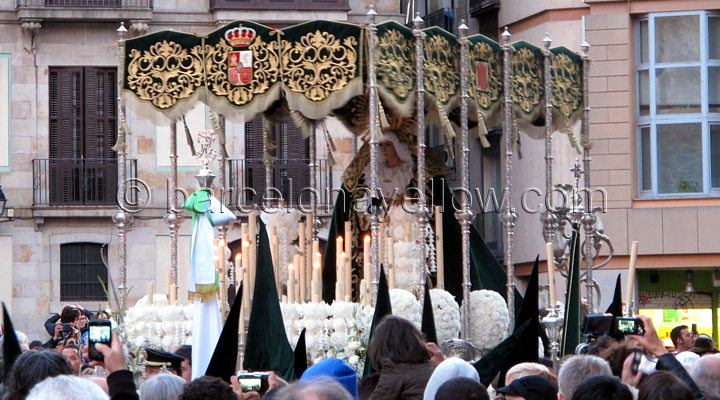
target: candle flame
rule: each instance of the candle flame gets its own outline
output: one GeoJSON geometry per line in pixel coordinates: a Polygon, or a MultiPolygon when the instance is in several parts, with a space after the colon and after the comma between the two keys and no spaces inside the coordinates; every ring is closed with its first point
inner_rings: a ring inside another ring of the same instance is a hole
{"type": "Polygon", "coordinates": [[[314,269],[320,269],[320,263],[318,262],[316,262],[313,266],[314,269]]]}
{"type": "Polygon", "coordinates": [[[371,238],[369,234],[366,234],[364,237],[364,241],[366,242],[370,242],[371,238]]]}
{"type": "Polygon", "coordinates": [[[242,241],[242,246],[245,247],[249,247],[249,241],[245,240],[242,241]]]}
{"type": "Polygon", "coordinates": [[[214,257],[215,262],[219,261],[220,259],[220,257],[216,255],[214,257]]]}
{"type": "Polygon", "coordinates": [[[293,263],[289,263],[288,265],[288,269],[290,270],[294,270],[294,265],[293,263]]]}
{"type": "Polygon", "coordinates": [[[341,258],[343,258],[347,257],[345,252],[344,251],[340,253],[342,254],[340,254],[341,258]]]}
{"type": "Polygon", "coordinates": [[[220,247],[225,247],[226,244],[224,239],[218,239],[217,246],[220,247]]]}

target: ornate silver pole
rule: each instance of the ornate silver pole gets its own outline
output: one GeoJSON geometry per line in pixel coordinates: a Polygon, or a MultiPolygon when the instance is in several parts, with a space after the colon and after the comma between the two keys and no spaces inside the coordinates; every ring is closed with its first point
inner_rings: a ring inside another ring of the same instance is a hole
{"type": "Polygon", "coordinates": [[[593,296],[595,287],[593,277],[594,254],[593,247],[595,236],[595,231],[594,227],[596,220],[591,202],[591,198],[590,165],[590,150],[591,146],[589,138],[589,115],[590,111],[589,98],[589,71],[590,59],[588,53],[590,45],[585,41],[581,44],[583,69],[583,80],[582,84],[583,96],[583,116],[581,140],[583,152],[584,187],[590,191],[586,197],[587,203],[585,206],[587,212],[583,215],[582,222],[585,231],[584,252],[584,257],[586,273],[586,295],[589,312],[595,313],[595,306],[593,296]]]}
{"type": "Polygon", "coordinates": [[[460,211],[456,213],[462,229],[462,262],[463,274],[462,279],[463,287],[462,338],[470,338],[470,291],[471,287],[470,270],[470,227],[473,217],[469,204],[468,194],[469,190],[469,157],[468,120],[468,59],[469,43],[467,39],[468,28],[465,24],[465,20],[461,20],[461,24],[458,28],[460,35],[461,52],[460,57],[461,118],[461,150],[460,155],[461,185],[464,191],[460,211]]]}
{"type": "MultiPolygon", "coordinates": [[[[554,207],[552,196],[553,192],[552,180],[553,176],[552,165],[553,158],[552,139],[553,126],[552,117],[553,106],[552,103],[552,77],[551,75],[552,55],[550,48],[552,41],[547,32],[543,40],[544,50],[543,49],[544,63],[544,82],[545,104],[545,205],[554,207]]],[[[545,242],[549,242],[554,243],[555,230],[557,223],[557,216],[548,209],[542,214],[543,228],[544,226],[543,235],[545,242]]],[[[548,263],[553,262],[550,259],[548,263]]]]}
{"type": "Polygon", "coordinates": [[[172,282],[177,288],[178,276],[178,232],[182,217],[176,208],[177,202],[177,129],[176,121],[172,120],[170,127],[170,181],[170,205],[168,209],[168,213],[164,217],[170,231],[170,263],[172,282]]]}
{"type": "Polygon", "coordinates": [[[120,26],[117,30],[119,36],[118,45],[118,78],[117,87],[118,95],[117,99],[118,105],[118,114],[121,123],[117,123],[118,129],[118,170],[117,174],[118,188],[117,199],[119,207],[118,211],[112,216],[112,220],[118,229],[118,259],[120,280],[118,288],[120,298],[125,298],[127,290],[127,231],[133,217],[125,211],[126,199],[126,147],[126,132],[123,132],[124,108],[122,102],[122,83],[124,79],[124,66],[125,38],[127,34],[127,30],[122,22],[120,26]]]}
{"type": "Polygon", "coordinates": [[[317,120],[312,120],[312,130],[310,140],[310,154],[311,158],[310,165],[310,183],[312,190],[311,201],[312,217],[313,215],[312,226],[312,236],[311,240],[314,241],[318,239],[317,235],[319,231],[321,223],[318,216],[317,203],[317,199],[316,195],[318,186],[317,181],[318,178],[317,173],[318,168],[317,149],[317,120]]]}
{"type": "Polygon", "coordinates": [[[369,18],[368,28],[369,36],[368,72],[369,76],[368,82],[369,100],[369,119],[368,123],[370,143],[370,157],[371,169],[370,173],[371,201],[370,209],[371,229],[371,246],[372,278],[371,284],[372,288],[372,305],[376,303],[380,272],[379,257],[379,219],[378,210],[375,203],[376,199],[379,195],[377,190],[378,182],[378,153],[379,147],[377,127],[378,114],[376,79],[376,50],[377,52],[375,18],[377,14],[372,4],[367,14],[369,18]]]}
{"type": "Polygon", "coordinates": [[[514,275],[514,265],[512,260],[514,227],[517,220],[517,215],[513,206],[512,189],[513,125],[513,101],[511,95],[512,86],[511,77],[512,73],[510,40],[511,36],[506,26],[502,36],[504,88],[504,110],[503,133],[505,137],[505,190],[508,200],[502,218],[504,225],[504,248],[507,278],[507,302],[509,313],[509,332],[514,331],[515,318],[514,295],[515,290],[514,275]]]}
{"type": "MultiPolygon", "coordinates": [[[[426,256],[428,229],[428,212],[425,189],[426,185],[425,162],[426,149],[424,119],[424,44],[421,30],[423,25],[423,20],[418,15],[414,20],[414,27],[413,34],[415,38],[416,52],[417,90],[417,104],[416,113],[418,121],[417,132],[417,185],[421,192],[419,197],[418,208],[416,217],[419,230],[419,237],[416,242],[416,248],[420,270],[420,283],[419,290],[423,290],[427,277],[428,270],[427,265],[426,256]],[[419,91],[422,87],[423,91],[419,91]]],[[[424,298],[420,292],[415,294],[423,301],[424,298]]]]}

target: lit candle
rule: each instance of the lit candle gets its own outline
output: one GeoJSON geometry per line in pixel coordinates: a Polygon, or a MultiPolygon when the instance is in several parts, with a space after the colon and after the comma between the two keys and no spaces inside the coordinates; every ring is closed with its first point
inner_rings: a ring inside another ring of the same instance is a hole
{"type": "Polygon", "coordinates": [[[436,287],[440,289],[444,289],[444,252],[443,229],[443,223],[442,219],[441,206],[435,206],[434,210],[435,218],[435,227],[436,249],[436,266],[437,270],[436,277],[437,282],[436,287]]]}
{"type": "Polygon", "coordinates": [[[555,278],[555,268],[554,255],[553,244],[550,242],[546,242],[546,252],[548,271],[548,283],[550,299],[550,307],[553,308],[555,307],[557,301],[556,297],[555,278]]]}
{"type": "MultiPolygon", "coordinates": [[[[299,239],[298,237],[299,258],[293,260],[299,273],[299,276],[304,276],[304,272],[306,263],[306,257],[305,259],[307,245],[306,240],[306,232],[307,234],[306,226],[304,222],[300,222],[298,226],[298,231],[299,239]]],[[[301,287],[305,280],[303,278],[299,286],[301,287]]],[[[305,298],[300,298],[299,302],[303,302],[305,298]]]]}
{"type": "Polygon", "coordinates": [[[170,286],[170,293],[169,297],[170,305],[176,305],[177,301],[177,289],[176,285],[172,284],[170,286]]]}
{"type": "Polygon", "coordinates": [[[369,304],[368,292],[368,288],[367,281],[363,278],[360,282],[359,298],[358,300],[362,303],[360,304],[365,305],[369,304]]]}
{"type": "MultiPolygon", "coordinates": [[[[342,257],[342,255],[344,252],[344,248],[343,243],[344,241],[342,236],[337,236],[336,241],[336,270],[340,270],[344,261],[342,257]]],[[[338,280],[340,279],[338,276],[338,280]]]]}
{"type": "Polygon", "coordinates": [[[638,241],[634,240],[631,245],[630,260],[628,271],[628,274],[626,290],[626,306],[629,312],[633,301],[634,284],[636,268],[636,263],[638,248],[638,241]]]}
{"type": "Polygon", "coordinates": [[[372,278],[371,269],[371,249],[370,251],[371,240],[370,235],[365,235],[363,242],[363,265],[364,269],[363,271],[364,274],[362,279],[369,280],[372,278]]]}
{"type": "Polygon", "coordinates": [[[288,263],[288,279],[287,284],[288,290],[287,297],[289,303],[295,303],[295,268],[293,263],[288,263]]]}
{"type": "MultiPolygon", "coordinates": [[[[246,316],[249,315],[250,305],[251,307],[250,300],[250,288],[248,283],[249,279],[249,272],[247,267],[243,266],[242,269],[242,274],[241,274],[244,284],[243,292],[242,297],[242,307],[245,311],[246,316]]],[[[247,263],[243,256],[243,264],[247,263]]]]}
{"type": "Polygon", "coordinates": [[[396,284],[395,279],[395,268],[393,265],[389,265],[386,269],[388,273],[387,272],[388,283],[388,287],[390,290],[394,289],[396,284]]]}

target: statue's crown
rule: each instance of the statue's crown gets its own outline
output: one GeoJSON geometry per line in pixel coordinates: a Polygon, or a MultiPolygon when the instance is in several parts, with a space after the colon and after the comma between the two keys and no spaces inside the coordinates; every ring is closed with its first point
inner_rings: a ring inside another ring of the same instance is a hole
{"type": "Polygon", "coordinates": [[[225,38],[231,46],[236,47],[241,47],[248,46],[252,42],[256,35],[256,33],[254,29],[246,27],[237,27],[232,29],[228,29],[225,33],[225,38]]]}

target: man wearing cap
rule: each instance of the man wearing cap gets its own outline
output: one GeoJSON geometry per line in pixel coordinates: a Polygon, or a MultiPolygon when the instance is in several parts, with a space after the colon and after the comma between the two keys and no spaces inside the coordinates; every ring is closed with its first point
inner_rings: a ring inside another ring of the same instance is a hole
{"type": "Polygon", "coordinates": [[[557,387],[547,379],[539,376],[528,376],[514,380],[511,384],[497,390],[497,392],[503,395],[502,399],[511,400],[556,400],[557,396],[557,387]]]}
{"type": "Polygon", "coordinates": [[[181,377],[181,364],[184,358],[175,354],[150,348],[145,348],[145,364],[144,362],[145,369],[143,375],[143,379],[147,379],[161,372],[164,367],[170,372],[181,377]]]}

